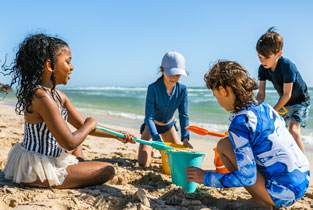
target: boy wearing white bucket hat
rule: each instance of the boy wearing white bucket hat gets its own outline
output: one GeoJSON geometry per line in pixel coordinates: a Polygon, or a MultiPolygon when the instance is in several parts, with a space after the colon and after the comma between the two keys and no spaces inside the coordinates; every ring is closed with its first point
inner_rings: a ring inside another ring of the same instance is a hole
{"type": "MultiPolygon", "coordinates": [[[[182,75],[187,77],[185,69],[185,59],[180,53],[171,51],[163,55],[162,63],[160,69],[162,76],[153,83],[148,86],[145,109],[145,119],[140,129],[141,139],[148,140],[171,142],[174,143],[179,144],[179,139],[177,133],[176,121],[174,115],[175,111],[178,110],[179,114],[179,119],[181,130],[181,140],[185,146],[192,147],[192,146],[189,142],[189,131],[184,128],[189,125],[188,106],[188,94],[186,86],[178,82],[181,76],[182,75]]],[[[152,159],[152,148],[147,145],[139,144],[138,161],[141,166],[149,166],[152,159]]]]}

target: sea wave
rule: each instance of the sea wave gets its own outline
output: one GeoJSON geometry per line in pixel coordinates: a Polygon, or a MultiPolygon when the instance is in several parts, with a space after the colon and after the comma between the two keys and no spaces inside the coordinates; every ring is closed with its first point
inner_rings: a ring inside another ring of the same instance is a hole
{"type": "Polygon", "coordinates": [[[202,88],[188,88],[188,92],[206,92],[211,91],[206,88],[200,89],[202,88]]]}
{"type": "Polygon", "coordinates": [[[264,92],[269,93],[277,93],[277,91],[275,90],[267,90],[264,92]]]}
{"type": "Polygon", "coordinates": [[[146,95],[142,94],[138,94],[134,92],[129,92],[119,93],[106,92],[100,91],[102,92],[89,92],[83,93],[84,95],[89,96],[101,96],[108,97],[113,98],[111,97],[118,98],[135,98],[144,99],[146,95]]]}
{"type": "MultiPolygon", "coordinates": [[[[65,87],[61,89],[64,90],[109,90],[126,91],[147,91],[147,87],[129,87],[113,86],[110,86],[106,87],[65,87]]],[[[211,91],[206,88],[188,88],[188,92],[206,92],[211,91]]]]}
{"type": "Polygon", "coordinates": [[[120,112],[116,111],[108,111],[108,114],[112,116],[122,117],[125,118],[133,120],[139,120],[143,121],[145,117],[144,115],[139,115],[131,113],[120,112]]]}
{"type": "MultiPolygon", "coordinates": [[[[77,106],[76,108],[79,112],[86,113],[90,113],[98,115],[106,115],[108,111],[104,110],[97,109],[91,108],[81,107],[77,106]]],[[[88,104],[84,106],[91,107],[91,106],[92,105],[88,104]]]]}
{"type": "MultiPolygon", "coordinates": [[[[147,91],[147,87],[131,87],[113,86],[110,86],[106,87],[71,87],[67,88],[65,87],[61,89],[64,90],[83,90],[104,91],[108,90],[109,91],[128,91],[132,92],[134,91],[145,92],[147,91]]],[[[212,91],[204,87],[188,87],[188,92],[191,93],[210,93],[211,96],[212,91]]],[[[278,92],[273,88],[267,88],[266,91],[267,94],[275,94],[278,92]]],[[[308,88],[309,95],[313,95],[313,91],[312,88],[308,88]]]]}
{"type": "Polygon", "coordinates": [[[215,98],[211,98],[208,97],[204,98],[200,98],[192,100],[191,98],[191,102],[193,103],[202,103],[212,101],[216,101],[216,99],[215,98]]]}
{"type": "Polygon", "coordinates": [[[62,89],[65,90],[112,90],[129,91],[145,91],[148,89],[145,87],[123,87],[113,86],[111,87],[82,87],[66,88],[62,89]]]}

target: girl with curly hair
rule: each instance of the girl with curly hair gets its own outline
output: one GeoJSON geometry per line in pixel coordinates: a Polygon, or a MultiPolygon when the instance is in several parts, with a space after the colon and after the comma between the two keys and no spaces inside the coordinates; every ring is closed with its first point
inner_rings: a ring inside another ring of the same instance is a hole
{"type": "Polygon", "coordinates": [[[95,129],[97,122],[93,119],[89,117],[85,119],[78,113],[67,96],[55,86],[61,84],[66,85],[74,68],[71,62],[72,57],[70,48],[67,43],[60,39],[42,34],[37,34],[26,38],[20,45],[12,67],[4,66],[3,70],[12,76],[11,86],[17,82],[17,99],[16,110],[17,114],[24,114],[24,137],[23,142],[14,145],[9,154],[7,163],[4,170],[5,178],[10,179],[25,186],[53,187],[58,188],[71,188],[84,186],[101,184],[110,180],[112,184],[121,182],[121,177],[115,176],[115,170],[111,163],[90,161],[91,162],[84,162],[84,157],[80,146],[88,135],[103,137],[116,138],[124,143],[129,142],[134,143],[133,135],[122,131],[125,135],[124,139],[112,135],[95,129]],[[73,133],[67,123],[67,122],[74,126],[76,129],[73,133]]]}
{"type": "Polygon", "coordinates": [[[237,187],[244,187],[249,192],[256,203],[270,208],[290,206],[302,197],[305,193],[309,185],[310,167],[307,158],[297,145],[294,139],[285,127],[285,123],[281,116],[270,106],[263,102],[258,102],[254,100],[254,95],[253,91],[257,89],[257,84],[255,80],[251,79],[246,71],[238,63],[230,61],[218,61],[204,77],[208,89],[211,89],[218,102],[226,111],[231,112],[230,119],[231,122],[228,130],[229,136],[220,140],[217,145],[217,151],[223,163],[231,173],[215,173],[215,171],[205,171],[199,168],[194,167],[190,167],[186,169],[188,180],[203,184],[209,186],[222,188],[237,187]]]}

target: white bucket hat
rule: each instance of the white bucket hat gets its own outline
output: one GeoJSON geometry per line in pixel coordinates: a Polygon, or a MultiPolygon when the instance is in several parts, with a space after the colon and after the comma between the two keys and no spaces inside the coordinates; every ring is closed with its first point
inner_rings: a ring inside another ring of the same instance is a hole
{"type": "Polygon", "coordinates": [[[183,56],[180,53],[171,51],[169,52],[167,52],[163,57],[161,66],[162,66],[166,74],[171,75],[169,76],[176,75],[182,75],[186,77],[187,77],[187,75],[185,69],[185,60],[183,56]]]}

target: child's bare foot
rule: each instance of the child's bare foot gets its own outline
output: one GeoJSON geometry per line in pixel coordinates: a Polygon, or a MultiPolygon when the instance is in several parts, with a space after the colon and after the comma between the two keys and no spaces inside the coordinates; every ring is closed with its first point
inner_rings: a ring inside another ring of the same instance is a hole
{"type": "Polygon", "coordinates": [[[119,185],[123,184],[123,177],[118,175],[115,175],[112,179],[107,182],[106,184],[115,185],[119,185]]]}

